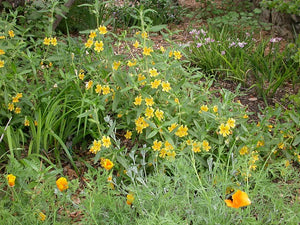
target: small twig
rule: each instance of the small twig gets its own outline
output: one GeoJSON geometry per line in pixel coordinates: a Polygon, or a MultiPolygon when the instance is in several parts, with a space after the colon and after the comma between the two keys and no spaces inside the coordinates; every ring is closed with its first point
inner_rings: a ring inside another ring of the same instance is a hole
{"type": "Polygon", "coordinates": [[[4,134],[12,118],[11,116],[4,129],[4,131],[2,135],[1,134],[0,143],[1,143],[4,136],[4,134]]]}

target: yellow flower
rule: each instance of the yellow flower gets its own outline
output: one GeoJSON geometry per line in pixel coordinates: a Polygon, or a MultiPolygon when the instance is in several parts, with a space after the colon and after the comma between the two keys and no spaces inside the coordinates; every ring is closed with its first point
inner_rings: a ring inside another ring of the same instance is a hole
{"type": "Polygon", "coordinates": [[[164,148],[160,150],[160,152],[159,157],[164,158],[166,157],[168,151],[164,148]]]}
{"type": "Polygon", "coordinates": [[[103,136],[102,139],[102,141],[103,147],[104,145],[107,149],[111,144],[111,142],[109,137],[107,136],[103,136]]]}
{"type": "Polygon", "coordinates": [[[141,37],[144,38],[148,38],[148,36],[147,32],[143,31],[141,34],[141,37]]]}
{"type": "Polygon", "coordinates": [[[16,96],[18,98],[22,98],[23,96],[23,94],[21,93],[17,93],[16,96]]]}
{"type": "Polygon", "coordinates": [[[139,47],[139,41],[138,43],[137,39],[133,45],[136,49],[137,48],[139,47]]]}
{"type": "Polygon", "coordinates": [[[8,103],[8,109],[9,111],[13,111],[14,109],[14,104],[12,103],[8,103]]]}
{"type": "Polygon", "coordinates": [[[10,187],[14,187],[15,186],[15,182],[16,176],[12,175],[14,174],[10,174],[6,176],[8,183],[8,184],[10,187]]]}
{"type": "Polygon", "coordinates": [[[126,203],[129,205],[133,205],[132,204],[134,201],[134,195],[132,193],[128,193],[130,194],[127,194],[126,198],[127,197],[126,203]]]}
{"type": "Polygon", "coordinates": [[[278,148],[283,150],[285,147],[284,142],[283,144],[282,142],[278,144],[278,148]]]}
{"type": "Polygon", "coordinates": [[[243,118],[246,119],[248,118],[248,115],[246,114],[244,114],[243,118]]]}
{"type": "Polygon", "coordinates": [[[119,60],[118,62],[114,61],[113,64],[113,68],[114,70],[118,70],[119,67],[121,63],[119,60]]]}
{"type": "Polygon", "coordinates": [[[213,110],[216,114],[218,111],[218,106],[215,105],[213,108],[213,110]]]}
{"type": "Polygon", "coordinates": [[[151,82],[151,88],[156,89],[157,89],[160,84],[161,84],[161,80],[155,79],[155,81],[151,82]]]}
{"type": "Polygon", "coordinates": [[[193,143],[194,142],[190,139],[186,141],[187,146],[188,145],[192,145],[193,143]]]}
{"type": "Polygon", "coordinates": [[[170,51],[169,53],[169,57],[172,57],[173,55],[173,51],[170,51]]]}
{"type": "Polygon", "coordinates": [[[102,145],[100,140],[96,141],[98,140],[94,140],[93,143],[93,144],[89,151],[94,154],[95,154],[101,150],[101,147],[102,145]]]}
{"type": "Polygon", "coordinates": [[[132,135],[132,132],[128,130],[127,130],[126,134],[123,136],[127,139],[131,139],[132,135]]]}
{"type": "Polygon", "coordinates": [[[232,195],[232,199],[233,200],[229,199],[224,200],[227,206],[230,207],[234,208],[238,208],[250,205],[251,203],[251,202],[248,196],[245,192],[239,190],[238,189],[236,193],[232,195]]]}
{"type": "Polygon", "coordinates": [[[24,124],[25,126],[29,126],[30,125],[30,121],[27,119],[25,119],[24,124]]]}
{"type": "Polygon", "coordinates": [[[138,81],[142,81],[146,79],[146,77],[144,75],[140,74],[138,74],[138,81]]]}
{"type": "Polygon", "coordinates": [[[157,109],[155,112],[155,116],[161,121],[164,117],[164,112],[161,110],[157,109]]]}
{"type": "Polygon", "coordinates": [[[180,99],[176,98],[174,99],[175,103],[179,104],[179,100],[180,99]]]}
{"type": "Polygon", "coordinates": [[[220,131],[220,134],[224,136],[222,137],[225,137],[229,135],[230,133],[230,127],[227,123],[225,126],[223,122],[219,127],[220,131]]]}
{"type": "Polygon", "coordinates": [[[80,80],[83,80],[85,75],[84,73],[79,73],[78,77],[79,77],[80,80]]]}
{"type": "Polygon", "coordinates": [[[247,146],[243,146],[240,150],[240,152],[239,150],[240,155],[244,155],[249,153],[248,148],[247,146]]]}
{"type": "Polygon", "coordinates": [[[161,45],[160,50],[163,54],[165,52],[165,48],[162,46],[161,45]]]}
{"type": "Polygon", "coordinates": [[[19,98],[20,97],[16,96],[12,98],[12,102],[15,103],[19,102],[19,98]]]}
{"type": "Polygon", "coordinates": [[[203,111],[206,112],[208,111],[208,106],[206,105],[202,105],[200,108],[199,114],[200,113],[203,111]]]}
{"type": "Polygon", "coordinates": [[[112,169],[114,165],[113,162],[108,159],[101,159],[101,163],[100,161],[101,166],[107,170],[108,170],[112,169]]]}
{"type": "Polygon", "coordinates": [[[103,87],[99,84],[97,84],[96,87],[95,91],[97,94],[101,94],[102,88],[103,87]]]}
{"type": "Polygon", "coordinates": [[[34,125],[37,126],[38,126],[38,124],[37,120],[34,120],[34,125]]]}
{"type": "Polygon", "coordinates": [[[106,85],[102,87],[102,91],[104,95],[106,95],[110,93],[110,89],[108,85],[106,85]]]}
{"type": "Polygon", "coordinates": [[[229,118],[227,121],[227,126],[228,124],[230,128],[234,128],[235,126],[235,120],[233,118],[229,118]]]}
{"type": "Polygon", "coordinates": [[[134,105],[141,105],[142,101],[142,96],[138,96],[135,98],[134,105]]]}
{"type": "Polygon", "coordinates": [[[209,146],[209,142],[205,140],[202,142],[202,146],[205,151],[208,151],[212,148],[209,146]]]}
{"type": "Polygon", "coordinates": [[[45,36],[43,44],[49,46],[51,42],[51,39],[46,37],[45,36]]]}
{"type": "Polygon", "coordinates": [[[0,60],[0,68],[3,68],[5,63],[3,60],[0,60]]]}
{"type": "Polygon", "coordinates": [[[149,70],[150,76],[151,77],[156,77],[158,74],[157,70],[154,68],[149,70]]]}
{"type": "Polygon", "coordinates": [[[67,189],[68,189],[68,183],[66,178],[62,177],[60,177],[56,182],[57,187],[61,192],[67,189]]]}
{"type": "Polygon", "coordinates": [[[13,38],[15,35],[13,30],[9,30],[8,33],[11,38],[13,38]]]}
{"type": "Polygon", "coordinates": [[[152,96],[151,98],[145,98],[146,105],[148,106],[152,106],[154,103],[152,96]]]}
{"type": "Polygon", "coordinates": [[[107,32],[107,28],[104,26],[99,26],[98,30],[100,34],[106,34],[107,32]]]}
{"type": "Polygon", "coordinates": [[[5,39],[5,36],[1,35],[3,36],[0,36],[0,40],[3,39],[5,39]]]}
{"type": "Polygon", "coordinates": [[[250,166],[250,170],[254,170],[252,171],[256,170],[257,166],[258,165],[253,164],[251,165],[250,166]]]}
{"type": "Polygon", "coordinates": [[[16,107],[15,109],[15,113],[18,114],[22,113],[21,112],[21,108],[20,107],[16,107]]]}
{"type": "Polygon", "coordinates": [[[175,151],[170,151],[172,152],[167,152],[168,159],[170,159],[174,160],[175,159],[176,153],[175,151]]]}
{"type": "Polygon", "coordinates": [[[145,112],[145,116],[149,119],[153,117],[154,115],[154,109],[151,107],[147,107],[145,112]]]}
{"type": "Polygon", "coordinates": [[[54,38],[50,38],[50,41],[53,46],[56,46],[57,44],[57,40],[55,36],[54,38]]]}
{"type": "Polygon", "coordinates": [[[127,62],[127,64],[130,68],[131,67],[135,66],[137,63],[135,58],[132,63],[130,60],[127,62]]]}
{"type": "Polygon", "coordinates": [[[173,125],[172,123],[170,127],[168,127],[169,132],[171,132],[179,125],[177,123],[173,123],[173,125]]]}
{"type": "Polygon", "coordinates": [[[87,48],[91,48],[93,44],[94,43],[92,39],[88,39],[86,43],[85,44],[86,49],[87,48]]]}
{"type": "Polygon", "coordinates": [[[1,49],[0,50],[0,55],[4,55],[5,53],[5,51],[1,49]]]}
{"type": "Polygon", "coordinates": [[[257,143],[257,147],[261,147],[264,146],[264,141],[262,140],[263,141],[258,141],[257,143]]]}
{"type": "Polygon", "coordinates": [[[143,129],[148,127],[149,125],[144,119],[144,117],[139,117],[139,118],[135,120],[136,130],[139,132],[137,133],[142,133],[142,131],[143,129]]]}
{"type": "Polygon", "coordinates": [[[92,87],[93,83],[93,81],[91,80],[87,82],[86,85],[86,89],[88,90],[92,87]]]}
{"type": "Polygon", "coordinates": [[[201,152],[200,145],[200,143],[198,142],[194,142],[192,145],[192,151],[196,153],[201,152]]]}
{"type": "Polygon", "coordinates": [[[171,90],[170,83],[168,81],[166,82],[163,81],[162,84],[162,90],[166,92],[169,92],[171,90]]]}
{"type": "Polygon", "coordinates": [[[183,137],[187,135],[188,135],[188,129],[186,125],[185,126],[181,125],[176,132],[175,135],[179,137],[183,137]]]}
{"type": "Polygon", "coordinates": [[[91,31],[89,35],[90,40],[91,39],[94,39],[97,35],[95,31],[91,31]]]}
{"type": "Polygon", "coordinates": [[[155,151],[159,151],[160,150],[162,146],[162,142],[160,141],[155,140],[153,143],[152,149],[155,151]]]}
{"type": "Polygon", "coordinates": [[[174,51],[174,55],[175,59],[180,59],[182,56],[180,52],[181,51],[174,51]]]}
{"type": "Polygon", "coordinates": [[[95,44],[94,50],[99,53],[100,52],[104,50],[103,46],[103,42],[101,40],[100,42],[96,41],[95,44]]]}
{"type": "Polygon", "coordinates": [[[169,151],[169,150],[173,150],[174,148],[171,143],[170,144],[167,140],[164,145],[165,145],[165,149],[169,151]]]}
{"type": "Polygon", "coordinates": [[[39,215],[39,220],[41,221],[45,221],[46,217],[46,215],[44,213],[40,212],[39,215]]]}
{"type": "Polygon", "coordinates": [[[150,48],[146,47],[145,47],[143,49],[143,55],[149,56],[152,54],[150,53],[154,51],[150,48]]]}
{"type": "Polygon", "coordinates": [[[290,164],[289,160],[285,160],[285,167],[288,167],[290,164]]]}

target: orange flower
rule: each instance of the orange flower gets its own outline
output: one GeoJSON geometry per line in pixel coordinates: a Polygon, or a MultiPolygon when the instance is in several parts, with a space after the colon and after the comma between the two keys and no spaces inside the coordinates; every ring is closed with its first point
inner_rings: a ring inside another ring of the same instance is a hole
{"type": "Polygon", "coordinates": [[[46,215],[42,212],[40,212],[38,217],[39,217],[40,222],[41,221],[45,221],[46,217],[46,215]]]}
{"type": "Polygon", "coordinates": [[[232,195],[232,199],[233,200],[229,199],[224,200],[228,207],[237,208],[238,208],[250,205],[251,203],[251,202],[247,194],[248,193],[242,192],[244,191],[237,190],[237,192],[236,193],[232,195]]]}
{"type": "Polygon", "coordinates": [[[132,204],[134,200],[134,196],[133,193],[129,193],[128,195],[127,193],[127,199],[126,203],[129,205],[133,205],[132,204]]]}
{"type": "Polygon", "coordinates": [[[61,192],[67,189],[68,189],[68,183],[66,178],[62,177],[60,177],[56,182],[57,187],[61,192]]]}
{"type": "Polygon", "coordinates": [[[108,159],[106,159],[102,158],[100,163],[102,167],[106,169],[107,170],[113,169],[111,168],[114,166],[113,162],[108,159]]]}
{"type": "Polygon", "coordinates": [[[6,177],[8,181],[8,183],[10,187],[14,187],[15,186],[15,182],[16,176],[12,175],[14,174],[8,174],[10,175],[6,175],[8,176],[6,177]]]}

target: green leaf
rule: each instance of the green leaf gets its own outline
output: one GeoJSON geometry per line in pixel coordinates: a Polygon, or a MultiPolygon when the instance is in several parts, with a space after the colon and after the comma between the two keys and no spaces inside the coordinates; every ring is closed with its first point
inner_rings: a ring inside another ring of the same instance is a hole
{"type": "Polygon", "coordinates": [[[152,32],[157,32],[163,29],[166,29],[167,27],[168,26],[164,24],[162,25],[158,25],[150,27],[149,31],[152,32]]]}
{"type": "Polygon", "coordinates": [[[296,145],[300,144],[300,134],[296,136],[294,140],[292,145],[294,146],[298,146],[296,145]]]}
{"type": "Polygon", "coordinates": [[[158,130],[154,130],[145,138],[149,139],[156,135],[158,132],[158,130]]]}
{"type": "Polygon", "coordinates": [[[91,114],[92,114],[92,110],[89,110],[77,116],[77,118],[87,117],[88,116],[91,114]]]}
{"type": "Polygon", "coordinates": [[[291,112],[290,114],[289,112],[289,115],[291,118],[295,123],[296,124],[298,125],[299,123],[299,118],[297,117],[291,112]]]}

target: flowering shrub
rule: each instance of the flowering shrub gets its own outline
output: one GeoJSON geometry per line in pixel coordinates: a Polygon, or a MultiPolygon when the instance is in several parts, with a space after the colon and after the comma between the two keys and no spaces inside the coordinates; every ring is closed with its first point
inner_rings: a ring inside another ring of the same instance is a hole
{"type": "MultiPolygon", "coordinates": [[[[240,95],[221,88],[213,87],[214,78],[208,76],[197,69],[186,67],[188,60],[203,57],[198,63],[208,65],[206,72],[212,71],[210,65],[220,64],[236,75],[245,68],[236,69],[230,60],[239,57],[245,60],[255,46],[250,36],[245,39],[228,39],[224,45],[214,36],[205,30],[191,31],[197,41],[192,43],[186,52],[185,46],[171,44],[167,46],[155,45],[152,40],[151,28],[145,25],[136,30],[117,34],[113,33],[110,26],[103,24],[85,32],[82,37],[75,38],[50,35],[38,39],[30,50],[21,32],[15,26],[0,28],[5,38],[0,39],[1,59],[4,63],[0,70],[6,76],[1,76],[2,108],[0,119],[5,125],[1,130],[5,134],[0,138],[1,149],[7,149],[9,154],[3,152],[3,160],[7,160],[6,170],[18,177],[17,186],[7,189],[6,182],[0,182],[0,186],[4,196],[0,215],[13,215],[5,219],[10,222],[15,221],[14,214],[24,218],[24,225],[44,221],[53,224],[58,222],[71,223],[74,217],[79,217],[82,223],[130,224],[133,220],[136,224],[159,223],[166,220],[171,224],[203,224],[250,223],[259,218],[268,221],[271,213],[277,220],[290,218],[290,222],[299,221],[290,214],[297,212],[297,205],[285,200],[297,189],[288,185],[289,193],[285,193],[280,183],[274,182],[275,179],[289,180],[295,177],[293,164],[300,163],[299,114],[294,110],[268,109],[259,113],[256,120],[252,120],[252,114],[239,100],[240,95]],[[247,210],[238,210],[234,213],[227,206],[235,208],[247,206],[247,210]],[[62,174],[60,165],[64,165],[64,176],[56,180],[57,174],[62,174]],[[286,212],[287,205],[291,210],[286,212]]],[[[14,178],[12,174],[7,178],[9,186],[14,186],[14,178]]],[[[272,39],[268,45],[276,44],[279,39],[272,39]]],[[[257,56],[262,56],[260,50],[257,56]]]]}

